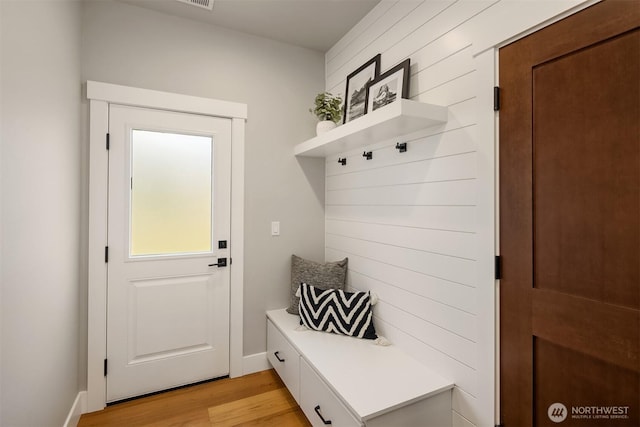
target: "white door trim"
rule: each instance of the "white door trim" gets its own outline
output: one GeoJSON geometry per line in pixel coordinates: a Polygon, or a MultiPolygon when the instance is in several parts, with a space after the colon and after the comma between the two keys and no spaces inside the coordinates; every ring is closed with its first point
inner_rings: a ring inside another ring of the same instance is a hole
{"type": "Polygon", "coordinates": [[[91,100],[100,100],[115,104],[190,113],[227,118],[247,119],[247,105],[239,103],[158,91],[92,81],[87,81],[87,98],[91,100]]]}
{"type": "Polygon", "coordinates": [[[90,127],[89,216],[88,293],[87,401],[87,412],[102,410],[106,405],[106,379],[104,375],[104,360],[106,353],[106,343],[107,267],[105,261],[105,247],[107,243],[107,219],[108,157],[106,147],[106,136],[108,132],[108,107],[109,103],[207,115],[232,119],[231,154],[232,159],[231,184],[231,235],[230,256],[233,261],[230,276],[230,377],[243,376],[243,315],[244,225],[244,134],[248,107],[244,104],[123,86],[91,81],[87,81],[87,97],[90,101],[89,120],[90,127]]]}

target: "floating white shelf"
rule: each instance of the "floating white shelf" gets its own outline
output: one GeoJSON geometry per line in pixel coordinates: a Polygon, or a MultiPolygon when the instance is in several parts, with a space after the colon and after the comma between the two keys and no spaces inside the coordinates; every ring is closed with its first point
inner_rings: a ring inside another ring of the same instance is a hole
{"type": "Polygon", "coordinates": [[[395,102],[325,133],[296,145],[294,151],[295,156],[318,157],[325,157],[351,150],[369,143],[407,134],[432,126],[447,122],[448,112],[447,107],[422,103],[401,98],[400,102],[395,102]]]}

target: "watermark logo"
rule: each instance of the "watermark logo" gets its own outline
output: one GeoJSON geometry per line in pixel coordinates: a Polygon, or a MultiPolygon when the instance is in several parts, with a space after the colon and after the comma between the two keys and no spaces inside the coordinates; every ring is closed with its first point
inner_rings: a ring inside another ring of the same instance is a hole
{"type": "Polygon", "coordinates": [[[547,412],[548,418],[555,423],[561,423],[570,415],[572,419],[598,420],[606,421],[614,419],[629,419],[629,406],[571,406],[571,410],[570,413],[564,404],[557,402],[549,405],[547,412]]]}
{"type": "Polygon", "coordinates": [[[563,422],[567,418],[568,412],[566,406],[561,403],[554,403],[549,406],[547,413],[550,420],[556,423],[563,422]]]}

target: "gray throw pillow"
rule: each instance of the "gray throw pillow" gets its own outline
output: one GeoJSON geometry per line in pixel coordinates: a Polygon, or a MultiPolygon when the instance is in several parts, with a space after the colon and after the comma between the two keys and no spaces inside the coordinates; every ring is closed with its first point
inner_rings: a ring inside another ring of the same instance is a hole
{"type": "Polygon", "coordinates": [[[299,298],[295,295],[298,288],[303,282],[320,289],[344,289],[345,286],[348,258],[338,261],[332,262],[320,263],[308,260],[292,255],[291,268],[291,277],[290,306],[285,310],[291,314],[299,314],[299,298]]]}

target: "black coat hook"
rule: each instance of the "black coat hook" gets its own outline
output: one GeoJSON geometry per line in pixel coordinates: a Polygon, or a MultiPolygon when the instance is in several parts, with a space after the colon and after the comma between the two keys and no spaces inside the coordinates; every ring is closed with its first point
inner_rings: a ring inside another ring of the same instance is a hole
{"type": "Polygon", "coordinates": [[[366,158],[367,160],[371,160],[372,158],[372,151],[365,151],[362,156],[366,158]]]}
{"type": "Polygon", "coordinates": [[[404,143],[397,143],[395,147],[395,148],[399,150],[400,153],[406,152],[407,150],[407,144],[406,142],[404,143]]]}
{"type": "Polygon", "coordinates": [[[339,163],[344,166],[345,164],[346,166],[347,160],[346,158],[339,158],[338,160],[338,164],[339,163]]]}

